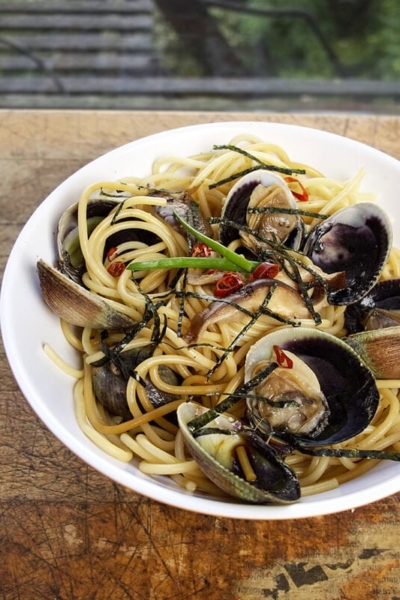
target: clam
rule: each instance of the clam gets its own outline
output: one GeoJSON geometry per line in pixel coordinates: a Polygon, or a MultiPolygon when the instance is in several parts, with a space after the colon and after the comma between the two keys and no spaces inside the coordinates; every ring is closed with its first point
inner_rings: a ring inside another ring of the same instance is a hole
{"type": "MultiPolygon", "coordinates": [[[[158,193],[157,195],[167,198],[167,204],[164,206],[158,206],[155,208],[156,214],[169,224],[175,230],[185,237],[187,236],[187,232],[177,220],[175,217],[176,214],[198,231],[209,237],[213,237],[213,231],[210,225],[201,212],[199,204],[194,200],[188,192],[179,192],[175,193],[158,193]]],[[[192,241],[197,241],[193,239],[192,241]]]]}
{"type": "Polygon", "coordinates": [[[362,359],[377,379],[400,379],[400,362],[399,358],[400,340],[400,325],[379,329],[366,331],[353,334],[343,339],[347,344],[353,348],[362,359]]]}
{"type": "MultiPolygon", "coordinates": [[[[78,223],[78,205],[76,202],[66,210],[61,217],[58,224],[57,235],[57,242],[59,258],[59,267],[62,272],[78,283],[82,285],[82,276],[86,270],[85,262],[80,245],[78,223]]],[[[128,241],[141,241],[149,245],[156,244],[159,240],[157,235],[143,229],[139,229],[132,227],[115,232],[107,238],[104,249],[104,258],[110,249],[128,241]]],[[[120,199],[92,199],[88,202],[87,209],[87,230],[89,235],[102,220],[109,215],[114,208],[121,203],[122,195],[120,199]]],[[[124,221],[129,219],[120,219],[124,221]]]]}
{"type": "MultiPolygon", "coordinates": [[[[80,246],[78,228],[78,202],[68,208],[62,215],[59,221],[57,231],[57,244],[59,256],[59,262],[60,270],[76,282],[81,283],[82,276],[85,271],[85,262],[80,246]]],[[[87,206],[87,228],[89,236],[94,229],[111,211],[120,202],[116,200],[90,200],[87,206]]]]}
{"type": "Polygon", "coordinates": [[[359,301],[347,307],[345,313],[346,326],[349,334],[365,330],[375,330],[388,327],[398,326],[400,323],[400,279],[396,278],[390,280],[380,281],[359,301]]]}
{"type": "MultiPolygon", "coordinates": [[[[124,420],[128,420],[132,418],[128,405],[126,395],[126,387],[129,377],[132,373],[137,365],[151,356],[153,351],[152,346],[147,346],[143,348],[136,348],[119,353],[113,360],[108,361],[104,364],[92,367],[92,374],[93,390],[98,401],[112,414],[120,416],[124,420]]],[[[145,379],[145,387],[147,395],[154,408],[161,406],[176,399],[176,396],[172,395],[160,390],[151,382],[149,378],[145,379]]],[[[178,376],[171,368],[166,365],[159,365],[159,374],[162,380],[171,385],[178,386],[180,382],[178,376]]]]}
{"type": "Polygon", "coordinates": [[[390,251],[392,240],[392,230],[390,221],[386,212],[376,204],[364,202],[341,209],[316,227],[310,232],[304,247],[304,253],[319,267],[326,273],[331,273],[344,271],[346,276],[346,286],[329,294],[329,300],[331,304],[342,305],[354,303],[367,294],[377,281],[382,271],[390,251]]]}
{"type": "Polygon", "coordinates": [[[371,370],[377,379],[400,379],[400,362],[399,358],[400,338],[400,278],[390,280],[380,281],[358,302],[347,307],[345,313],[345,322],[349,335],[343,340],[348,344],[358,353],[371,370]]]}
{"type": "Polygon", "coordinates": [[[286,211],[298,208],[296,201],[284,180],[278,176],[265,170],[260,169],[243,176],[231,189],[226,199],[222,213],[222,221],[220,231],[220,241],[225,245],[240,237],[244,246],[258,256],[270,248],[265,240],[279,242],[294,249],[299,249],[303,234],[303,223],[301,217],[286,211]],[[261,239],[244,230],[244,226],[253,231],[263,239],[261,239]],[[264,208],[264,212],[251,212],[258,210],[262,211],[264,208]]]}
{"type": "Polygon", "coordinates": [[[82,327],[90,327],[94,329],[109,329],[117,331],[123,331],[131,329],[136,324],[133,320],[123,313],[117,310],[99,296],[87,290],[80,285],[40,259],[37,263],[37,268],[42,295],[46,303],[53,312],[68,323],[82,327]]]}
{"type": "Polygon", "coordinates": [[[297,501],[300,496],[300,488],[297,478],[284,462],[280,454],[267,444],[254,432],[244,429],[241,422],[226,414],[222,414],[209,423],[207,429],[199,429],[194,436],[190,428],[190,422],[200,415],[206,413],[206,409],[192,402],[181,404],[177,411],[178,422],[187,447],[191,455],[208,478],[229,495],[249,503],[274,503],[287,504],[297,501]]]}
{"type": "Polygon", "coordinates": [[[316,329],[308,328],[295,329],[286,327],[266,335],[253,345],[247,354],[245,366],[245,381],[249,381],[269,363],[274,362],[278,365],[268,378],[253,389],[247,398],[248,416],[256,427],[267,435],[275,434],[284,438],[294,436],[305,446],[331,445],[349,439],[364,430],[371,421],[378,407],[379,395],[372,372],[349,345],[332,335],[316,329]]]}

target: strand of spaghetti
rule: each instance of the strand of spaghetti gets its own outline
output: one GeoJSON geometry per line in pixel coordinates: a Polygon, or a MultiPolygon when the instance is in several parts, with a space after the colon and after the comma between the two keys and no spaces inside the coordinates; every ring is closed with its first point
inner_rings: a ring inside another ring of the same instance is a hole
{"type": "Polygon", "coordinates": [[[103,423],[96,423],[95,427],[99,432],[108,433],[120,434],[125,432],[134,430],[140,427],[144,424],[175,411],[186,400],[180,399],[157,408],[151,412],[145,413],[128,421],[119,424],[111,425],[107,425],[103,423]]]}
{"type": "Polygon", "coordinates": [[[389,409],[386,414],[384,420],[380,424],[376,425],[374,432],[364,438],[362,442],[362,449],[368,449],[374,447],[379,439],[385,436],[385,434],[389,431],[399,414],[399,403],[396,396],[387,392],[389,391],[383,389],[381,393],[385,395],[385,397],[388,402],[388,407],[389,409]]]}
{"type": "Polygon", "coordinates": [[[139,465],[139,469],[143,472],[148,474],[157,475],[166,475],[188,473],[197,473],[199,468],[196,462],[193,460],[191,461],[187,461],[175,464],[151,463],[141,462],[139,465]]]}
{"type": "Polygon", "coordinates": [[[309,471],[308,475],[300,479],[300,483],[301,487],[313,484],[323,476],[323,474],[329,466],[330,460],[328,457],[313,457],[310,464],[309,471]]]}
{"type": "Polygon", "coordinates": [[[69,344],[73,347],[80,352],[84,351],[83,350],[82,342],[78,338],[72,330],[71,325],[62,319],[60,319],[61,328],[64,336],[69,344]]]}
{"type": "Polygon", "coordinates": [[[91,355],[99,350],[99,344],[100,340],[98,335],[93,335],[93,330],[88,327],[82,328],[81,339],[82,350],[85,355],[91,355]]]}
{"type": "Polygon", "coordinates": [[[370,459],[366,460],[359,461],[354,469],[337,475],[336,477],[340,485],[341,484],[350,481],[357,478],[361,475],[369,471],[376,466],[379,461],[370,459]]]}
{"type": "MultiPolygon", "coordinates": [[[[343,200],[356,190],[365,174],[365,169],[361,169],[356,176],[347,182],[345,184],[341,192],[335,196],[332,200],[325,205],[324,210],[325,214],[330,214],[333,212],[338,210],[343,200]]],[[[319,222],[314,220],[310,227],[312,227],[319,222]]]]}
{"type": "Polygon", "coordinates": [[[312,485],[301,487],[301,497],[305,497],[330,491],[339,487],[339,482],[337,478],[332,478],[327,480],[316,483],[312,485]]]}
{"type": "Polygon", "coordinates": [[[154,161],[152,168],[152,174],[159,174],[161,169],[166,165],[170,165],[170,170],[172,169],[172,165],[176,168],[187,167],[202,170],[205,164],[204,160],[198,160],[194,157],[185,157],[167,156],[166,156],[154,161]]]}
{"type": "Polygon", "coordinates": [[[354,459],[352,459],[345,457],[340,457],[338,460],[338,461],[345,469],[350,470],[354,469],[356,466],[354,459]]]}
{"type": "Polygon", "coordinates": [[[75,410],[76,418],[79,426],[86,436],[93,441],[96,445],[115,458],[124,462],[130,462],[133,457],[132,453],[128,448],[124,450],[114,445],[104,436],[87,423],[87,416],[85,408],[85,401],[83,391],[83,380],[79,380],[75,386],[74,390],[75,410]]]}
{"type": "Polygon", "coordinates": [[[157,433],[152,425],[148,424],[143,424],[141,428],[143,432],[146,436],[149,441],[154,445],[167,452],[173,452],[175,447],[175,440],[163,440],[157,433]]]}
{"type": "MultiPolygon", "coordinates": [[[[183,364],[185,364],[189,366],[193,366],[196,370],[204,370],[208,371],[214,366],[214,362],[202,355],[197,349],[184,346],[182,338],[178,337],[175,331],[173,331],[168,327],[165,333],[164,340],[169,340],[175,348],[179,348],[180,352],[182,355],[180,360],[184,360],[183,364]],[[184,362],[187,360],[197,361],[195,365],[190,364],[189,362],[184,362]]],[[[162,345],[162,346],[164,350],[164,345],[162,345]]]]}
{"type": "Polygon", "coordinates": [[[181,461],[175,456],[161,449],[155,445],[142,433],[140,433],[135,438],[137,443],[148,452],[156,458],[159,463],[174,464],[178,464],[183,461],[181,461]]]}
{"type": "Polygon", "coordinates": [[[386,380],[377,380],[376,382],[378,389],[378,390],[382,391],[385,389],[396,389],[400,388],[400,380],[396,379],[388,379],[386,380]]]}
{"type": "MultiPolygon", "coordinates": [[[[212,393],[217,394],[223,392],[225,389],[225,384],[209,384],[205,381],[202,385],[196,384],[175,386],[165,382],[160,375],[159,370],[156,365],[150,367],[148,373],[153,384],[161,391],[171,394],[177,394],[178,392],[183,395],[193,395],[200,395],[212,393]]],[[[177,360],[181,357],[177,356],[177,360]]],[[[202,377],[203,381],[206,378],[202,377]]]]}
{"type": "Polygon", "coordinates": [[[79,379],[83,377],[84,373],[83,369],[76,369],[72,367],[61,358],[56,352],[49,344],[46,343],[42,346],[45,353],[56,366],[61,370],[75,379],[79,379]]]}
{"type": "Polygon", "coordinates": [[[120,436],[121,441],[137,456],[149,462],[155,462],[157,461],[156,457],[149,452],[144,448],[138,444],[136,440],[127,433],[122,433],[120,436]]]}
{"type": "Polygon", "coordinates": [[[174,474],[189,473],[200,476],[202,475],[200,468],[194,460],[188,460],[180,461],[174,456],[172,456],[156,447],[142,434],[141,434],[136,437],[136,441],[142,448],[146,450],[156,458],[158,462],[142,462],[138,465],[141,471],[151,474],[165,474],[163,475],[174,474]]]}

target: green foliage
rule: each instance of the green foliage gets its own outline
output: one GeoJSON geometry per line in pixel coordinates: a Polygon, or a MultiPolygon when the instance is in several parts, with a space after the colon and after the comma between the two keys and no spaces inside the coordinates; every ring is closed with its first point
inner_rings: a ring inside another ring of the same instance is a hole
{"type": "MultiPolygon", "coordinates": [[[[211,7],[210,11],[217,21],[222,32],[243,62],[249,75],[290,78],[315,78],[330,79],[340,76],[384,80],[396,80],[400,73],[400,0],[241,0],[236,0],[235,4],[251,9],[276,9],[276,15],[254,15],[223,8],[211,7]],[[299,16],[300,11],[309,14],[319,33],[310,25],[311,21],[299,16]],[[284,14],[282,9],[296,9],[298,14],[284,14]],[[330,50],[325,49],[320,37],[322,36],[330,50]]],[[[192,64],[188,57],[182,54],[178,40],[174,36],[170,45],[164,41],[164,49],[169,71],[183,75],[192,74],[201,75],[201,67],[192,64]]]]}

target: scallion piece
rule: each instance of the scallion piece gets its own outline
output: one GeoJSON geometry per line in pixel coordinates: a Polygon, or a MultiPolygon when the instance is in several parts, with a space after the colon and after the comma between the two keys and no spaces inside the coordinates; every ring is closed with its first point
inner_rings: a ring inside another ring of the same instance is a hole
{"type": "Polygon", "coordinates": [[[177,257],[169,258],[165,258],[157,259],[146,261],[133,261],[126,267],[129,269],[138,271],[147,270],[180,268],[191,268],[214,269],[224,271],[234,271],[251,272],[257,267],[259,263],[254,261],[246,261],[251,267],[244,269],[224,258],[190,257],[177,257]]]}
{"type": "Polygon", "coordinates": [[[234,269],[231,268],[227,270],[238,270],[251,273],[260,262],[249,261],[244,256],[237,254],[233,251],[227,248],[218,242],[199,232],[183,219],[174,211],[174,215],[177,221],[190,233],[199,240],[228,260],[231,264],[236,265],[234,269]]]}

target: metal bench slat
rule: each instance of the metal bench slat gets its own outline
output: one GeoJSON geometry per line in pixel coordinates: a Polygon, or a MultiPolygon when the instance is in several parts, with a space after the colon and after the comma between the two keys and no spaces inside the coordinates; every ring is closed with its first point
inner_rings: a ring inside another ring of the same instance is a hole
{"type": "MultiPolygon", "coordinates": [[[[320,96],[328,96],[344,94],[349,94],[355,96],[400,96],[400,82],[383,82],[371,80],[342,80],[332,81],[310,80],[296,80],[257,78],[197,78],[155,77],[119,78],[91,76],[85,77],[64,76],[61,79],[67,93],[84,95],[93,94],[99,95],[104,94],[159,95],[163,96],[190,95],[203,95],[249,97],[262,96],[266,97],[279,96],[294,96],[304,94],[312,94],[320,96]]],[[[2,79],[2,90],[3,94],[22,93],[56,93],[54,82],[43,76],[33,77],[25,79],[13,76],[2,79]]]]}
{"type": "Polygon", "coordinates": [[[152,34],[141,33],[125,34],[118,34],[114,32],[104,32],[100,34],[90,33],[83,34],[51,33],[44,35],[37,34],[28,36],[19,35],[7,36],[11,39],[15,40],[22,45],[32,50],[56,50],[94,51],[111,50],[119,52],[126,51],[153,51],[152,34]]]}
{"type": "Polygon", "coordinates": [[[20,14],[16,15],[5,15],[1,16],[1,30],[7,30],[7,35],[12,35],[13,30],[27,30],[30,32],[35,32],[35,30],[49,30],[96,31],[107,30],[130,31],[134,32],[140,30],[152,30],[153,26],[153,18],[151,15],[133,14],[108,14],[104,13],[94,16],[87,14],[68,14],[50,15],[46,14],[40,15],[40,19],[37,15],[20,14]]]}
{"type": "MultiPolygon", "coordinates": [[[[111,71],[117,73],[123,71],[124,74],[139,72],[151,72],[153,65],[153,58],[151,53],[114,54],[105,52],[100,54],[94,53],[65,53],[67,52],[46,54],[42,52],[39,57],[45,61],[46,65],[58,74],[63,73],[77,73],[90,71],[95,72],[102,72],[111,71]]],[[[11,72],[29,73],[37,70],[32,60],[28,56],[12,54],[0,54],[0,71],[3,71],[3,77],[0,76],[0,89],[2,89],[1,81],[11,72]]]]}
{"type": "Polygon", "coordinates": [[[40,2],[30,3],[24,2],[16,3],[8,2],[0,4],[0,11],[2,14],[11,13],[31,14],[38,15],[42,13],[54,14],[71,13],[88,13],[97,16],[99,13],[130,14],[135,12],[140,13],[152,13],[154,7],[152,0],[52,0],[44,0],[40,2]]]}

